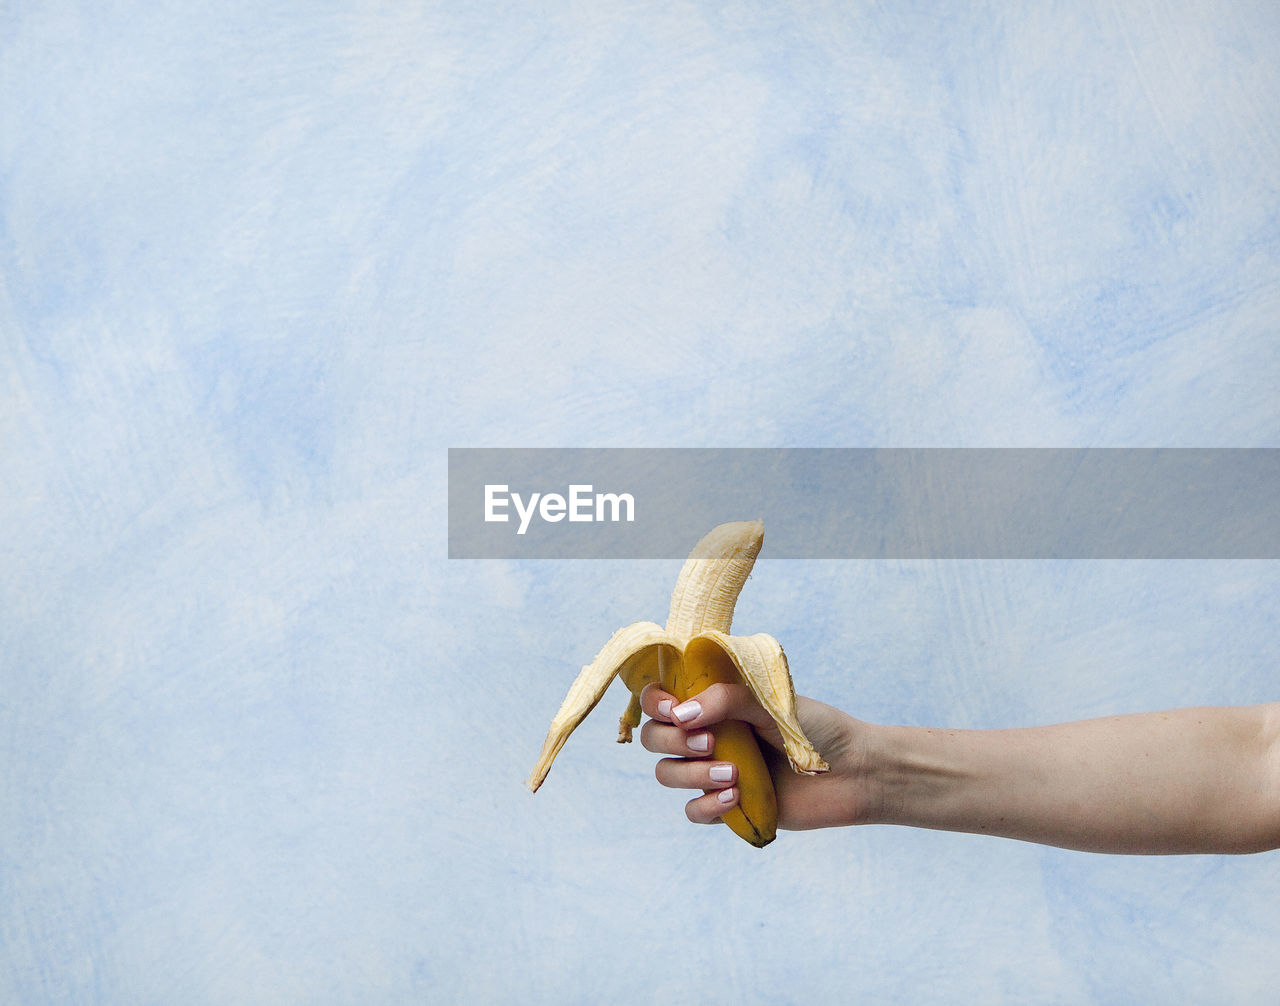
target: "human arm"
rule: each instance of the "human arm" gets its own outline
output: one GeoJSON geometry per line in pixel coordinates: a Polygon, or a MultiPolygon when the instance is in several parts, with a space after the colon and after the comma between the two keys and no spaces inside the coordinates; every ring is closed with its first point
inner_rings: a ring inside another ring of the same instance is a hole
{"type": "Polygon", "coordinates": [[[988,834],[1087,851],[1118,853],[1244,853],[1280,848],[1280,704],[1180,709],[1007,730],[948,730],[863,723],[834,708],[802,697],[798,704],[801,724],[832,767],[823,776],[798,776],[787,768],[776,729],[744,687],[717,684],[697,697],[702,712],[683,723],[668,711],[672,697],[651,686],[641,703],[651,718],[640,735],[646,749],[672,756],[659,762],[655,772],[663,785],[709,791],[686,805],[689,819],[708,824],[734,803],[720,803],[719,792],[734,789],[733,781],[712,779],[714,724],[728,718],[747,720],[765,742],[778,795],[780,827],[791,830],[857,824],[891,824],[988,834]],[[712,737],[712,749],[704,754],[687,744],[705,733],[712,737]]]}

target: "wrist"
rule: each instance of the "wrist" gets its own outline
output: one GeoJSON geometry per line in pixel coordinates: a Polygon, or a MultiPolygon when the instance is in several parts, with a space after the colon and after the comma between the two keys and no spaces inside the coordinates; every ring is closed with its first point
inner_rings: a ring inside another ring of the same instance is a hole
{"type": "Polygon", "coordinates": [[[891,741],[887,728],[860,721],[840,711],[832,729],[819,748],[830,765],[830,772],[823,784],[831,787],[827,800],[824,826],[842,827],[862,824],[885,823],[884,804],[886,789],[887,768],[891,760],[891,741]]]}
{"type": "Polygon", "coordinates": [[[894,750],[895,746],[891,728],[875,724],[859,724],[856,764],[852,776],[853,795],[850,802],[855,811],[853,825],[894,823],[892,809],[896,794],[901,788],[893,782],[898,773],[893,767],[899,759],[894,750]]]}
{"type": "Polygon", "coordinates": [[[861,786],[863,805],[857,823],[909,825],[921,827],[948,827],[944,820],[960,796],[970,774],[956,759],[948,744],[948,732],[918,727],[865,725],[861,786]]]}

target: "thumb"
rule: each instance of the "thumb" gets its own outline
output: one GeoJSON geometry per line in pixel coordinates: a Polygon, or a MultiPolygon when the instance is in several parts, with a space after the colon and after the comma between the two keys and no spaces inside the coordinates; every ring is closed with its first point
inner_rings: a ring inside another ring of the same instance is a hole
{"type": "Polygon", "coordinates": [[[716,683],[682,703],[678,703],[671,709],[670,722],[684,729],[691,730],[702,729],[727,720],[738,720],[746,722],[759,730],[774,727],[773,720],[746,686],[739,684],[716,683]]]}

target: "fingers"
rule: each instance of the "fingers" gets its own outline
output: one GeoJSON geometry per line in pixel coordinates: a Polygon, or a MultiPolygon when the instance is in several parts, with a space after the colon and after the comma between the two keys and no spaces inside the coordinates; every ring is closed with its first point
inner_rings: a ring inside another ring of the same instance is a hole
{"type": "Polygon", "coordinates": [[[720,816],[738,804],[738,787],[729,788],[711,792],[688,802],[685,808],[687,819],[696,824],[715,824],[720,816]]]}
{"type": "Polygon", "coordinates": [[[705,728],[727,719],[754,719],[751,708],[760,709],[745,686],[713,685],[688,702],[682,704],[672,695],[651,684],[641,692],[641,706],[648,719],[641,729],[641,745],[651,752],[673,756],[661,759],[655,767],[655,775],[661,784],[671,788],[704,790],[703,795],[689,801],[685,808],[687,819],[696,824],[712,824],[738,803],[737,767],[731,763],[714,760],[714,731],[705,728]]]}
{"type": "Polygon", "coordinates": [[[642,746],[651,752],[690,758],[708,758],[714,750],[714,737],[710,731],[687,729],[673,714],[673,708],[680,704],[674,697],[650,684],[641,693],[641,709],[651,718],[643,724],[640,736],[642,746]]]}
{"type": "Polygon", "coordinates": [[[766,727],[773,721],[744,684],[712,684],[695,697],[683,703],[654,684],[646,685],[641,694],[642,711],[651,719],[675,724],[687,731],[708,727],[725,720],[741,720],[758,727],[766,727]]]}
{"type": "Polygon", "coordinates": [[[650,752],[690,758],[704,759],[710,756],[714,750],[714,735],[708,730],[689,731],[651,719],[643,725],[640,735],[641,745],[650,752]]]}
{"type": "Polygon", "coordinates": [[[655,775],[659,783],[670,788],[713,790],[722,790],[733,786],[737,779],[737,768],[731,763],[705,759],[689,760],[678,758],[666,758],[659,761],[655,768],[655,775]]]}
{"type": "Polygon", "coordinates": [[[693,761],[668,757],[658,762],[655,773],[660,784],[671,788],[702,789],[704,794],[688,802],[685,807],[686,816],[694,824],[715,824],[720,816],[738,804],[737,768],[731,763],[703,759],[693,761]]]}

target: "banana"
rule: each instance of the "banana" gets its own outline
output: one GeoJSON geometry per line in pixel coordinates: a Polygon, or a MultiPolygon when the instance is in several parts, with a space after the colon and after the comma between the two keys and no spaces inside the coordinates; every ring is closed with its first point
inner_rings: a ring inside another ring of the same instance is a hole
{"type": "MultiPolygon", "coordinates": [[[[639,694],[652,681],[683,702],[716,682],[743,682],[774,720],[781,733],[788,762],[797,773],[816,774],[830,768],[805,735],[797,719],[795,693],[785,654],[776,639],[767,634],[729,635],[737,599],[764,542],[762,521],[722,523],[701,539],[684,564],[672,594],[666,628],[651,622],[638,622],[618,630],[577,677],[552,722],[538,760],[526,785],[536,793],[567,739],[601,699],[614,678],[620,676],[632,696],[620,721],[618,743],[628,742],[641,718],[639,694]]],[[[773,783],[753,731],[746,723],[726,722],[715,727],[715,758],[733,762],[738,768],[739,803],[720,819],[750,844],[762,848],[775,838],[778,813],[773,783]]]]}

